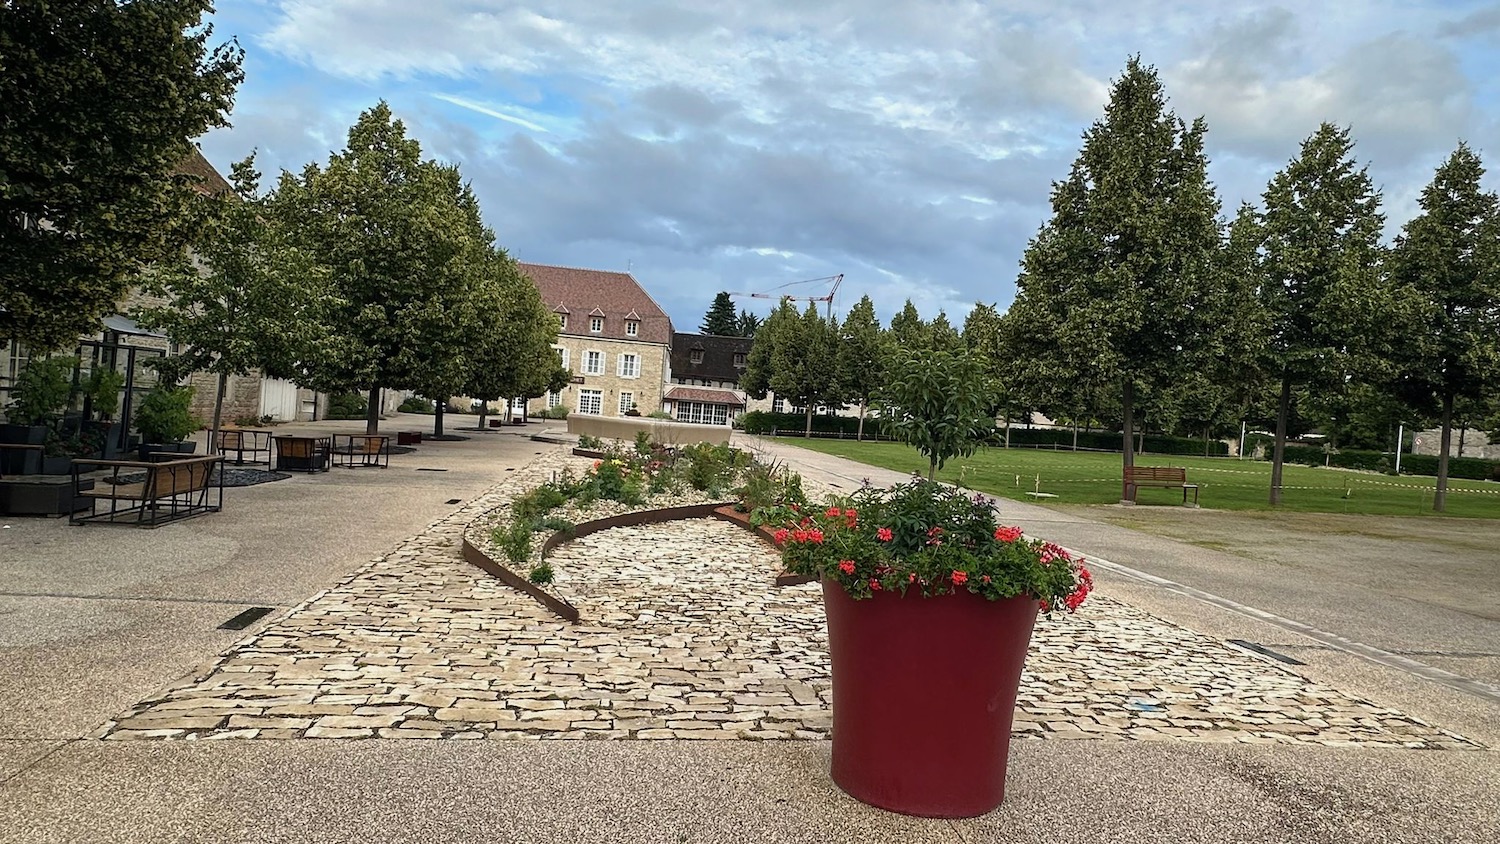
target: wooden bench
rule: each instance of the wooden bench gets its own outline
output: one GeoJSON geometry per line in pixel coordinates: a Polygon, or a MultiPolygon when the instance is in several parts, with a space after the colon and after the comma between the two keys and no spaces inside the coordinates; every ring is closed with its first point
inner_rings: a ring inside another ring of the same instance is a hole
{"type": "Polygon", "coordinates": [[[1151,467],[1133,466],[1125,469],[1125,500],[1134,503],[1139,488],[1143,486],[1166,488],[1181,488],[1183,492],[1183,504],[1187,504],[1187,494],[1190,489],[1193,494],[1193,506],[1198,507],[1199,485],[1186,483],[1185,469],[1180,467],[1151,467]]]}
{"type": "Polygon", "coordinates": [[[70,517],[70,524],[78,525],[92,522],[121,523],[152,527],[222,509],[223,489],[222,472],[216,474],[214,470],[224,459],[218,455],[151,462],[84,459],[72,461],[74,495],[90,501],[89,515],[70,517]],[[108,478],[83,478],[84,474],[100,470],[110,472],[108,478]],[[100,513],[97,505],[104,501],[110,502],[108,511],[100,513]]]}
{"type": "Polygon", "coordinates": [[[232,452],[236,454],[235,465],[256,464],[271,464],[271,444],[269,431],[241,429],[226,429],[218,432],[215,451],[225,457],[232,452]],[[245,454],[250,453],[250,459],[246,461],[245,454]]]}

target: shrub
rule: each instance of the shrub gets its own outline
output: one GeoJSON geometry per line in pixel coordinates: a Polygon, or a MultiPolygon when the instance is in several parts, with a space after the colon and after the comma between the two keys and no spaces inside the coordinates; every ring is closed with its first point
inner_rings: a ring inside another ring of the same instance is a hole
{"type": "Polygon", "coordinates": [[[495,528],[492,532],[492,540],[502,551],[511,562],[524,562],[530,558],[534,531],[536,526],[534,522],[517,519],[507,527],[495,528]]]}
{"type": "Polygon", "coordinates": [[[135,411],[133,424],[147,443],[178,443],[203,425],[189,410],[194,393],[193,389],[188,387],[158,387],[150,392],[135,411]]]}
{"type": "Polygon", "coordinates": [[[567,407],[559,405],[558,407],[544,409],[534,414],[538,418],[553,420],[561,420],[567,418],[569,411],[567,407]]]}
{"type": "Polygon", "coordinates": [[[367,400],[363,397],[356,393],[341,393],[330,396],[325,418],[332,420],[352,420],[365,419],[367,412],[367,400]]]}
{"type": "Polygon", "coordinates": [[[649,432],[643,430],[636,433],[634,441],[634,446],[637,454],[643,456],[650,456],[652,452],[651,437],[649,432]]]}
{"type": "Polygon", "coordinates": [[[551,510],[564,504],[569,499],[562,489],[551,484],[544,484],[517,498],[512,503],[512,510],[518,520],[532,522],[542,518],[551,510]]]}
{"type": "MultiPolygon", "coordinates": [[[[768,434],[778,432],[789,435],[801,434],[805,430],[806,420],[802,414],[774,413],[763,411],[751,411],[739,417],[740,424],[747,434],[768,434]]],[[[859,431],[859,419],[855,417],[833,416],[814,414],[812,421],[812,430],[816,433],[833,433],[853,437],[859,431]]],[[[884,419],[876,416],[866,416],[863,434],[867,437],[889,436],[884,419]]]]}
{"type": "Polygon", "coordinates": [[[77,357],[56,357],[31,360],[16,378],[11,391],[13,402],[7,410],[9,421],[22,425],[41,425],[62,411],[69,403],[71,391],[71,378],[78,361],[77,357]]]}
{"type": "Polygon", "coordinates": [[[401,412],[433,414],[435,412],[434,403],[430,400],[416,396],[410,396],[403,400],[397,409],[401,412]]]}
{"type": "Polygon", "coordinates": [[[579,447],[584,449],[595,450],[602,448],[603,444],[601,439],[592,435],[582,434],[579,437],[579,447]]]}
{"type": "MultiPolygon", "coordinates": [[[[1019,428],[1013,426],[1010,430],[1009,439],[1011,446],[1055,446],[1059,450],[1071,449],[1074,442],[1072,429],[1058,428],[1019,428]]],[[[1204,442],[1200,439],[1159,435],[1146,435],[1142,445],[1146,453],[1197,456],[1204,456],[1204,442]]],[[[1122,434],[1117,432],[1097,431],[1090,432],[1078,431],[1076,446],[1080,449],[1122,452],[1122,434]]],[[[1210,440],[1208,446],[1208,456],[1228,456],[1229,446],[1222,441],[1210,440]]],[[[1003,446],[1006,436],[1003,428],[997,428],[991,443],[1003,446]]]]}
{"type": "Polygon", "coordinates": [[[574,535],[576,528],[575,523],[563,518],[555,516],[548,516],[541,521],[541,527],[548,530],[562,533],[570,537],[574,535]]]}
{"type": "Polygon", "coordinates": [[[554,573],[552,568],[549,563],[543,562],[531,569],[528,575],[528,578],[533,584],[544,585],[552,583],[554,579],[554,573]]]}

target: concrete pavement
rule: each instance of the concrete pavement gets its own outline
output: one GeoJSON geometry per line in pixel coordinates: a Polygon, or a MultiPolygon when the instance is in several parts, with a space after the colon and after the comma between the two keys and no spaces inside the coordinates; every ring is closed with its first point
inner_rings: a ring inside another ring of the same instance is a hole
{"type": "MultiPolygon", "coordinates": [[[[340,472],[230,492],[229,511],[149,532],[26,521],[0,534],[0,570],[6,578],[0,644],[0,841],[868,841],[1391,841],[1500,841],[1495,822],[1500,776],[1494,751],[1426,751],[1227,747],[1097,740],[1015,742],[1006,805],[983,818],[958,823],[891,816],[849,800],[827,780],[827,743],[742,742],[276,741],[116,742],[83,739],[97,724],[221,652],[243,635],[213,631],[211,625],[253,602],[286,607],[329,585],[456,506],[535,453],[531,443],[501,433],[467,442],[426,445],[383,473],[340,472]],[[47,731],[26,728],[40,717],[56,720],[47,731]],[[310,495],[291,495],[293,482],[309,485],[310,495]],[[448,473],[417,473],[415,467],[450,468],[448,473]]],[[[1492,746],[1500,741],[1500,713],[1491,705],[1312,643],[1305,650],[1307,676],[1425,717],[1492,746]]],[[[1102,577],[1102,592],[1207,634],[1281,644],[1291,637],[1276,626],[1138,582],[1102,577]]],[[[1006,512],[1038,536],[1079,530],[1076,547],[1091,554],[1083,516],[1005,503],[1006,512]]],[[[875,470],[771,446],[803,471],[851,486],[875,470]]],[[[1195,553],[1150,536],[1187,560],[1195,553]]]]}

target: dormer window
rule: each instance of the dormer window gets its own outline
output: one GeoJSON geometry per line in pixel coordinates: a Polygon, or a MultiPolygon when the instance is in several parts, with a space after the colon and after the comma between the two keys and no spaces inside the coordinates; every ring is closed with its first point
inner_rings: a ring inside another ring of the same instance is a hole
{"type": "Polygon", "coordinates": [[[604,323],[604,318],[599,316],[590,317],[590,333],[600,333],[603,331],[604,323]]]}
{"type": "Polygon", "coordinates": [[[735,353],[733,356],[733,366],[736,368],[742,368],[746,367],[746,355],[743,353],[735,353]]]}
{"type": "Polygon", "coordinates": [[[690,352],[690,362],[693,364],[699,364],[703,363],[704,357],[704,351],[701,349],[692,349],[690,352]]]}
{"type": "Polygon", "coordinates": [[[565,312],[558,315],[559,323],[559,328],[562,330],[566,330],[568,326],[568,316],[565,312]]]}
{"type": "Polygon", "coordinates": [[[626,334],[629,336],[637,336],[639,332],[639,322],[635,320],[627,320],[625,324],[626,334]]]}

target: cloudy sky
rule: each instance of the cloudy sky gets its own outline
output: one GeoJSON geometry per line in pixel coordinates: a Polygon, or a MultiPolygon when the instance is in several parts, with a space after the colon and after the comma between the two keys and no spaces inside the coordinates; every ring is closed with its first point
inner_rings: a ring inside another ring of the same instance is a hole
{"type": "MultiPolygon", "coordinates": [[[[1323,120],[1351,127],[1359,155],[1384,193],[1391,234],[1414,213],[1414,199],[1442,158],[1464,139],[1500,172],[1500,2],[1328,0],[1287,4],[1092,0],[849,0],[732,2],[425,0],[219,0],[215,36],[236,36],[247,52],[245,81],[228,128],[202,139],[203,150],[221,171],[254,149],[266,174],[327,158],[362,110],[385,98],[430,156],[457,163],[473,185],[501,245],[522,260],[634,272],[683,330],[695,330],[716,290],[764,292],[795,282],[843,273],[836,312],[869,293],[886,319],[911,297],[925,318],[944,308],[957,324],[975,301],[1009,303],[1024,245],[1049,215],[1049,185],[1066,174],[1086,126],[1101,114],[1110,81],[1133,53],[1160,70],[1172,106],[1183,118],[1206,117],[1211,171],[1228,214],[1242,201],[1257,202],[1267,180],[1323,120]]],[[[793,285],[782,292],[826,293],[827,284],[793,285]]],[[[744,299],[763,314],[769,302],[744,299]]]]}

